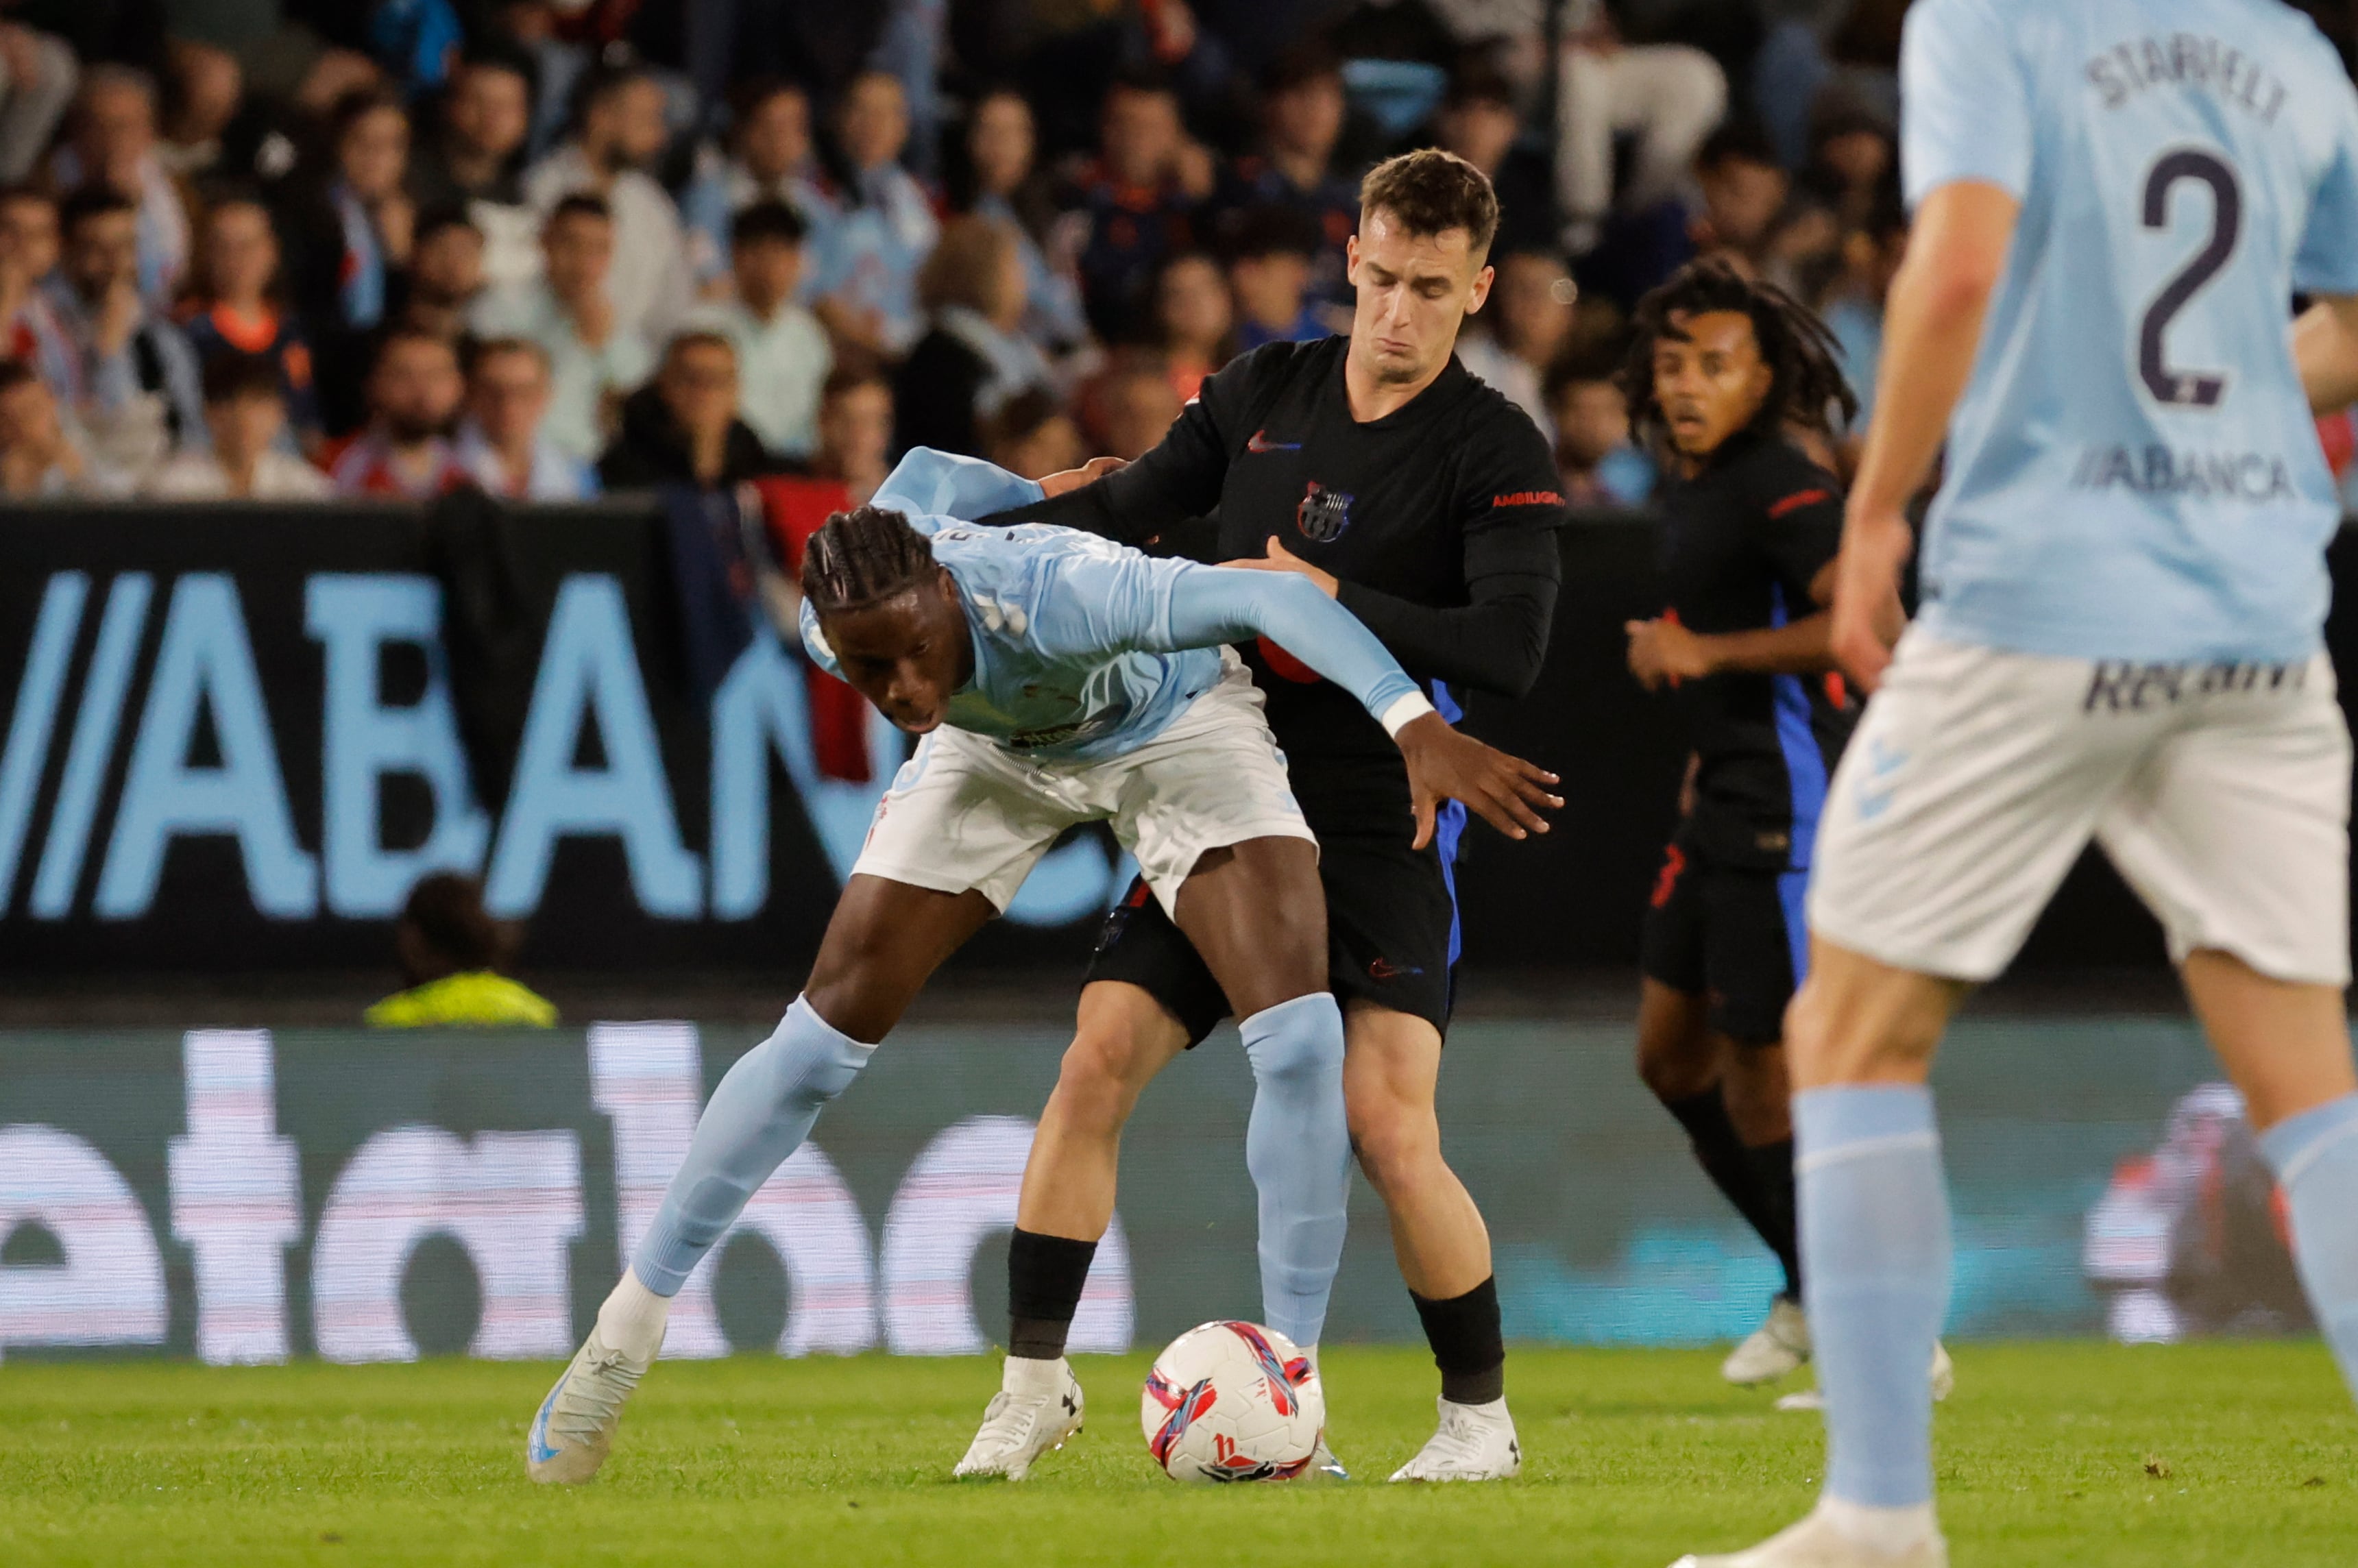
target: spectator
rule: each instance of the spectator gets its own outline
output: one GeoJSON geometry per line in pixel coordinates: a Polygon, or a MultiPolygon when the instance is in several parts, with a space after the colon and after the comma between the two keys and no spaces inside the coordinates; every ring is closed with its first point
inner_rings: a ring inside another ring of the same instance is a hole
{"type": "Polygon", "coordinates": [[[57,205],[49,197],[28,187],[0,189],[0,335],[1,356],[28,362],[54,392],[75,385],[75,363],[72,344],[44,285],[57,268],[60,247],[57,205]]]}
{"type": "Polygon", "coordinates": [[[457,342],[467,329],[469,314],[485,291],[487,243],[472,215],[485,211],[483,202],[468,207],[451,204],[424,209],[418,216],[408,270],[404,276],[394,319],[400,325],[457,342]]]}
{"type": "Polygon", "coordinates": [[[903,450],[918,445],[978,457],[982,451],[981,425],[1014,395],[1049,384],[1048,366],[1039,351],[1019,330],[1025,311],[1024,276],[1013,230],[989,219],[969,215],[950,224],[919,276],[919,297],[934,326],[914,348],[896,376],[897,445],[903,450]]]}
{"type": "Polygon", "coordinates": [[[1085,410],[1098,451],[1134,461],[1153,448],[1179,416],[1183,406],[1159,357],[1151,354],[1129,353],[1118,357],[1090,389],[1085,400],[1085,410]]]}
{"type": "Polygon", "coordinates": [[[1229,282],[1236,300],[1238,346],[1245,352],[1272,341],[1309,342],[1332,335],[1330,327],[1308,297],[1317,235],[1303,214],[1286,208],[1268,206],[1242,215],[1230,238],[1229,282]]]}
{"type": "Polygon", "coordinates": [[[1563,345],[1571,328],[1577,291],[1558,257],[1542,252],[1520,251],[1500,258],[1486,308],[1476,320],[1487,324],[1487,330],[1462,336],[1458,351],[1464,366],[1526,411],[1542,432],[1551,429],[1550,409],[1542,393],[1542,376],[1563,345]]]}
{"type": "Polygon", "coordinates": [[[1556,219],[1551,173],[1542,152],[1518,145],[1524,133],[1516,87],[1486,54],[1476,52],[1461,61],[1433,121],[1433,143],[1466,159],[1491,179],[1501,214],[1492,250],[1500,254],[1521,249],[1551,250],[1559,244],[1560,226],[1556,219]]]}
{"type": "Polygon", "coordinates": [[[993,464],[1024,478],[1036,480],[1083,465],[1087,456],[1079,428],[1055,395],[1043,389],[1033,389],[1010,399],[985,426],[985,454],[993,464]]]}
{"type": "Polygon", "coordinates": [[[1216,260],[1201,251],[1188,251],[1167,257],[1158,273],[1155,292],[1156,337],[1170,373],[1173,386],[1184,404],[1195,396],[1204,379],[1223,366],[1235,353],[1235,313],[1227,278],[1216,260]]]}
{"type": "Polygon", "coordinates": [[[1351,290],[1345,276],[1347,243],[1357,231],[1358,206],[1357,185],[1336,176],[1331,165],[1345,120],[1347,102],[1340,60],[1320,45],[1305,44],[1286,50],[1262,73],[1260,107],[1262,129],[1260,151],[1238,161],[1221,203],[1220,238],[1234,240],[1233,224],[1250,221],[1256,210],[1278,206],[1300,215],[1304,232],[1314,237],[1307,297],[1316,305],[1346,307],[1351,290]]]}
{"type": "Polygon", "coordinates": [[[621,431],[600,462],[600,477],[607,491],[645,489],[666,483],[690,483],[708,489],[727,487],[777,469],[752,428],[737,416],[738,372],[734,349],[724,335],[708,330],[688,330],[673,339],[654,380],[623,402],[621,431]]]}
{"type": "Polygon", "coordinates": [[[224,49],[189,38],[174,37],[165,39],[166,78],[157,155],[168,173],[186,180],[199,179],[216,170],[223,156],[222,137],[243,106],[244,92],[243,69],[237,56],[224,49]]]}
{"type": "Polygon", "coordinates": [[[143,298],[158,310],[168,308],[187,270],[191,248],[189,215],[193,203],[167,170],[157,154],[156,92],[150,77],[126,66],[108,64],[92,67],[84,76],[69,141],[53,157],[50,168],[56,189],[70,192],[93,182],[111,189],[134,205],[137,245],[136,282],[143,298]]]}
{"type": "Polygon", "coordinates": [[[332,119],[333,166],[323,189],[305,206],[300,222],[303,281],[297,301],[305,320],[321,329],[324,341],[371,332],[386,319],[394,279],[408,262],[413,245],[415,209],[404,188],[408,161],[409,121],[400,98],[381,87],[349,93],[337,103],[332,119]]]}
{"type": "Polygon", "coordinates": [[[282,447],[289,416],[281,365],[271,358],[231,351],[217,355],[205,365],[203,382],[205,416],[211,437],[211,450],[189,449],[174,456],[150,476],[142,492],[157,500],[248,499],[257,501],[310,501],[331,496],[334,488],[322,472],[282,447]]]}
{"type": "MultiPolygon", "coordinates": [[[[204,368],[228,357],[257,357],[268,362],[280,377],[280,427],[303,452],[317,454],[326,439],[314,380],[313,354],[298,321],[278,303],[281,252],[269,213],[258,200],[242,196],[221,200],[208,212],[199,257],[197,290],[185,309],[182,327],[204,368]]],[[[208,396],[208,425],[213,423],[208,396]]]]}
{"type": "Polygon", "coordinates": [[[74,401],[73,414],[88,436],[94,476],[104,483],[129,489],[177,443],[204,440],[198,361],[185,336],[146,305],[139,287],[139,217],[133,201],[110,187],[96,184],[78,191],[62,204],[63,259],[59,274],[49,284],[49,297],[73,352],[72,374],[65,389],[74,401]]]}
{"type": "Polygon", "coordinates": [[[82,445],[75,438],[53,393],[25,362],[0,358],[0,496],[16,502],[121,492],[120,486],[102,482],[82,445]]]}
{"type": "Polygon", "coordinates": [[[1573,507],[1639,506],[1650,497],[1657,481],[1653,462],[1632,443],[1628,405],[1617,377],[1621,356],[1607,348],[1563,358],[1550,368],[1543,389],[1552,421],[1565,503],[1573,507]]]}
{"type": "Polygon", "coordinates": [[[556,446],[541,429],[551,403],[552,380],[547,351],[538,343],[524,337],[496,338],[475,348],[467,377],[467,412],[456,442],[460,461],[485,492],[505,499],[535,502],[576,502],[594,497],[600,491],[595,469],[556,446]]]}
{"type": "Polygon", "coordinates": [[[898,78],[871,70],[855,78],[845,91],[835,125],[848,176],[839,212],[824,227],[815,286],[819,316],[836,340],[896,359],[909,350],[925,325],[915,297],[916,273],[939,236],[932,202],[925,189],[900,163],[910,130],[906,104],[898,78]]]}
{"type": "Polygon", "coordinates": [[[1070,204],[1087,225],[1077,265],[1088,318],[1097,333],[1110,341],[1134,341],[1146,321],[1145,291],[1163,256],[1197,243],[1195,214],[1215,186],[1210,156],[1187,139],[1174,90],[1156,74],[1125,73],[1113,81],[1100,114],[1100,156],[1078,173],[1070,204]]]}
{"type": "Polygon", "coordinates": [[[1036,142],[1033,118],[1027,101],[1012,90],[1000,89],[986,92],[975,104],[968,122],[967,146],[974,188],[968,210],[1007,225],[1015,232],[1027,284],[1023,334],[1048,354],[1068,353],[1085,343],[1088,330],[1070,242],[1057,239],[1059,227],[1047,178],[1035,167],[1036,142]]]}
{"type": "Polygon", "coordinates": [[[395,328],[383,338],[365,386],[371,419],[363,428],[330,449],[328,470],[338,492],[346,496],[426,500],[471,482],[447,435],[464,391],[454,347],[438,337],[395,328]]]}
{"type": "Polygon", "coordinates": [[[1564,244],[1577,255],[1595,245],[1606,216],[1617,205],[1614,175],[1616,137],[1632,137],[1635,149],[1630,176],[1618,202],[1632,210],[1658,203],[1677,193],[1699,146],[1726,113],[1727,83],[1720,66],[1701,50],[1679,45],[1628,47],[1620,42],[1605,0],[1570,0],[1563,21],[1563,44],[1558,52],[1556,159],[1558,205],[1565,222],[1564,244]]]}
{"type": "Polygon", "coordinates": [[[481,884],[471,876],[443,871],[421,878],[412,889],[395,929],[395,950],[406,989],[369,1007],[363,1018],[371,1027],[555,1027],[559,1017],[554,1005],[502,972],[511,965],[517,944],[516,932],[490,916],[484,906],[481,884]]]}
{"type": "MultiPolygon", "coordinates": [[[[810,242],[835,213],[834,199],[823,190],[812,147],[809,99],[801,86],[779,78],[761,78],[746,84],[734,94],[735,114],[730,154],[724,157],[707,150],[700,155],[698,177],[681,200],[696,276],[708,286],[725,276],[730,266],[731,225],[736,214],[760,202],[783,202],[803,219],[810,242]]],[[[806,296],[815,277],[806,267],[803,282],[806,296]]]]}
{"type": "Polygon", "coordinates": [[[593,75],[581,90],[577,135],[525,175],[524,190],[533,209],[547,215],[568,195],[592,195],[603,200],[613,224],[613,257],[608,289],[619,324],[649,342],[663,341],[693,299],[693,285],[680,220],[669,195],[644,168],[659,156],[667,140],[664,89],[642,70],[620,69],[593,75]]]}
{"type": "Polygon", "coordinates": [[[1848,430],[1854,443],[1863,438],[1873,408],[1882,349],[1884,311],[1894,278],[1906,254],[1910,222],[1896,180],[1888,182],[1867,221],[1845,235],[1842,245],[1843,271],[1823,308],[1823,317],[1839,346],[1843,371],[1857,397],[1858,408],[1848,430]]]}
{"type": "Polygon", "coordinates": [[[846,499],[840,510],[866,503],[888,475],[894,432],[894,408],[891,383],[871,362],[838,364],[823,387],[817,421],[818,446],[809,466],[812,476],[841,483],[846,499]]]}
{"type": "Polygon", "coordinates": [[[412,160],[409,185],[420,209],[455,207],[464,211],[481,235],[483,274],[494,286],[527,280],[538,267],[537,221],[525,201],[519,168],[532,114],[530,60],[514,52],[481,51],[462,58],[443,97],[438,124],[412,160]]]}
{"type": "Polygon", "coordinates": [[[585,193],[560,199],[544,225],[544,276],[529,284],[486,295],[470,318],[475,333],[482,337],[522,336],[537,342],[549,358],[554,396],[542,431],[559,450],[584,462],[596,461],[612,427],[611,406],[644,382],[654,360],[640,334],[624,321],[611,300],[610,276],[616,252],[616,227],[603,200],[585,193]]]}
{"type": "Polygon", "coordinates": [[[0,23],[0,182],[12,184],[27,178],[72,101],[81,77],[81,66],[71,47],[60,38],[12,22],[0,23]]]}
{"type": "Polygon", "coordinates": [[[368,53],[406,98],[415,99],[445,84],[452,59],[464,39],[464,30],[450,0],[381,0],[368,8],[365,38],[368,53]]]}
{"type": "Polygon", "coordinates": [[[741,385],[740,413],[773,456],[798,460],[806,458],[815,447],[817,398],[834,359],[824,330],[795,298],[805,266],[806,223],[791,205],[765,200],[738,212],[731,230],[735,300],[702,308],[691,319],[726,334],[736,349],[741,385]]]}
{"type": "Polygon", "coordinates": [[[1750,277],[1770,274],[1773,243],[1790,190],[1790,181],[1765,135],[1757,126],[1738,120],[1714,132],[1696,155],[1695,176],[1704,208],[1689,227],[1698,253],[1723,255],[1750,277]]]}

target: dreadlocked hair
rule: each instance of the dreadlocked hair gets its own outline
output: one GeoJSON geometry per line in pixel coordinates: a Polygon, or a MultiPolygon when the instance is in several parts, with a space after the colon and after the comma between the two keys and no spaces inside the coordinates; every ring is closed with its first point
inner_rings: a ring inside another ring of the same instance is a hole
{"type": "Polygon", "coordinates": [[[1704,313],[1735,312],[1749,317],[1762,361],[1771,369],[1772,384],[1749,427],[1768,431],[1795,427],[1831,435],[1836,408],[1845,424],[1856,414],[1858,403],[1840,367],[1840,348],[1829,329],[1816,315],[1777,286],[1747,277],[1725,259],[1708,256],[1687,265],[1641,298],[1635,312],[1631,340],[1617,379],[1639,431],[1653,438],[1665,434],[1664,420],[1654,392],[1654,355],[1660,341],[1686,341],[1684,322],[1704,313]]]}
{"type": "Polygon", "coordinates": [[[928,539],[915,530],[901,512],[864,504],[849,511],[834,513],[806,543],[800,575],[802,591],[816,613],[823,616],[868,607],[928,582],[936,568],[928,539]]]}

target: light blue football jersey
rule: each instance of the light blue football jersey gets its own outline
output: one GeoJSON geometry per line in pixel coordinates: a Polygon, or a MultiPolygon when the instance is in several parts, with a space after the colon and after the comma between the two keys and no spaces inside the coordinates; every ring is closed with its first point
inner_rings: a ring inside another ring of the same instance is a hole
{"type": "MultiPolygon", "coordinates": [[[[1092,534],[1049,524],[983,525],[962,521],[1040,500],[1042,489],[990,464],[920,448],[904,457],[871,503],[906,514],[961,590],[977,662],[972,680],[949,701],[946,722],[1039,760],[1085,762],[1121,755],[1149,741],[1222,677],[1221,643],[1234,637],[1271,632],[1379,713],[1419,689],[1349,611],[1314,589],[1303,594],[1286,575],[1233,571],[1152,557],[1092,534]]],[[[838,667],[807,601],[800,617],[806,648],[825,668],[838,667]]]]}
{"type": "Polygon", "coordinates": [[[1959,179],[1992,182],[2021,201],[2021,216],[1965,395],[1951,424],[1945,479],[1929,520],[1922,566],[1924,629],[1946,640],[2050,654],[2158,661],[2299,659],[2319,647],[2330,591],[2322,555],[2341,509],[2289,350],[2293,294],[2358,294],[2358,98],[2334,51],[2303,15],[2272,0],[1920,0],[1908,15],[1902,59],[1902,167],[1910,204],[1959,179]]]}

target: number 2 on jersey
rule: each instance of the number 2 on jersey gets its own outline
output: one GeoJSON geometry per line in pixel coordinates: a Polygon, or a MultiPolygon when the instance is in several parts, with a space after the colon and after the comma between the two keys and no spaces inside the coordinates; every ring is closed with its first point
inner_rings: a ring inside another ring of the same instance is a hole
{"type": "Polygon", "coordinates": [[[2175,370],[2167,363],[2165,336],[2170,322],[2226,265],[2235,247],[2242,217],[2242,195],[2234,168],[2218,155],[2201,149],[2180,148],[2163,155],[2151,168],[2143,188],[2142,222],[2149,231],[2168,227],[2170,193],[2180,181],[2194,180],[2208,186],[2212,197],[2212,224],[2207,242],[2156,295],[2142,319],[2138,345],[2139,377],[2153,397],[2165,406],[2206,409],[2217,407],[2225,394],[2227,377],[2223,372],[2175,370]]]}

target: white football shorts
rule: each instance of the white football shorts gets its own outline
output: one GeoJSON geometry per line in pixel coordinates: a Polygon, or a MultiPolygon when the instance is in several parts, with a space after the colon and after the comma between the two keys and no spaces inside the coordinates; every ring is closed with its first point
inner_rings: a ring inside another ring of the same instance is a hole
{"type": "Polygon", "coordinates": [[[2348,833],[2353,752],[2326,654],[2288,664],[2150,664],[2052,657],[1942,642],[1909,632],[1833,776],[1815,851],[1807,913],[1812,931],[1841,946],[1898,968],[1973,982],[1994,979],[2008,963],[2092,836],[2164,926],[2173,959],[2216,948],[2281,981],[2349,983],[2348,833]]]}
{"type": "Polygon", "coordinates": [[[945,727],[925,736],[880,802],[854,872],[949,892],[979,891],[1003,912],[1037,861],[1063,832],[1080,823],[1107,820],[1167,913],[1174,911],[1179,888],[1205,851],[1266,836],[1316,841],[1291,792],[1285,763],[1262,714],[1263,697],[1232,651],[1221,676],[1161,733],[1133,752],[1090,762],[1029,760],[980,736],[945,727]]]}

